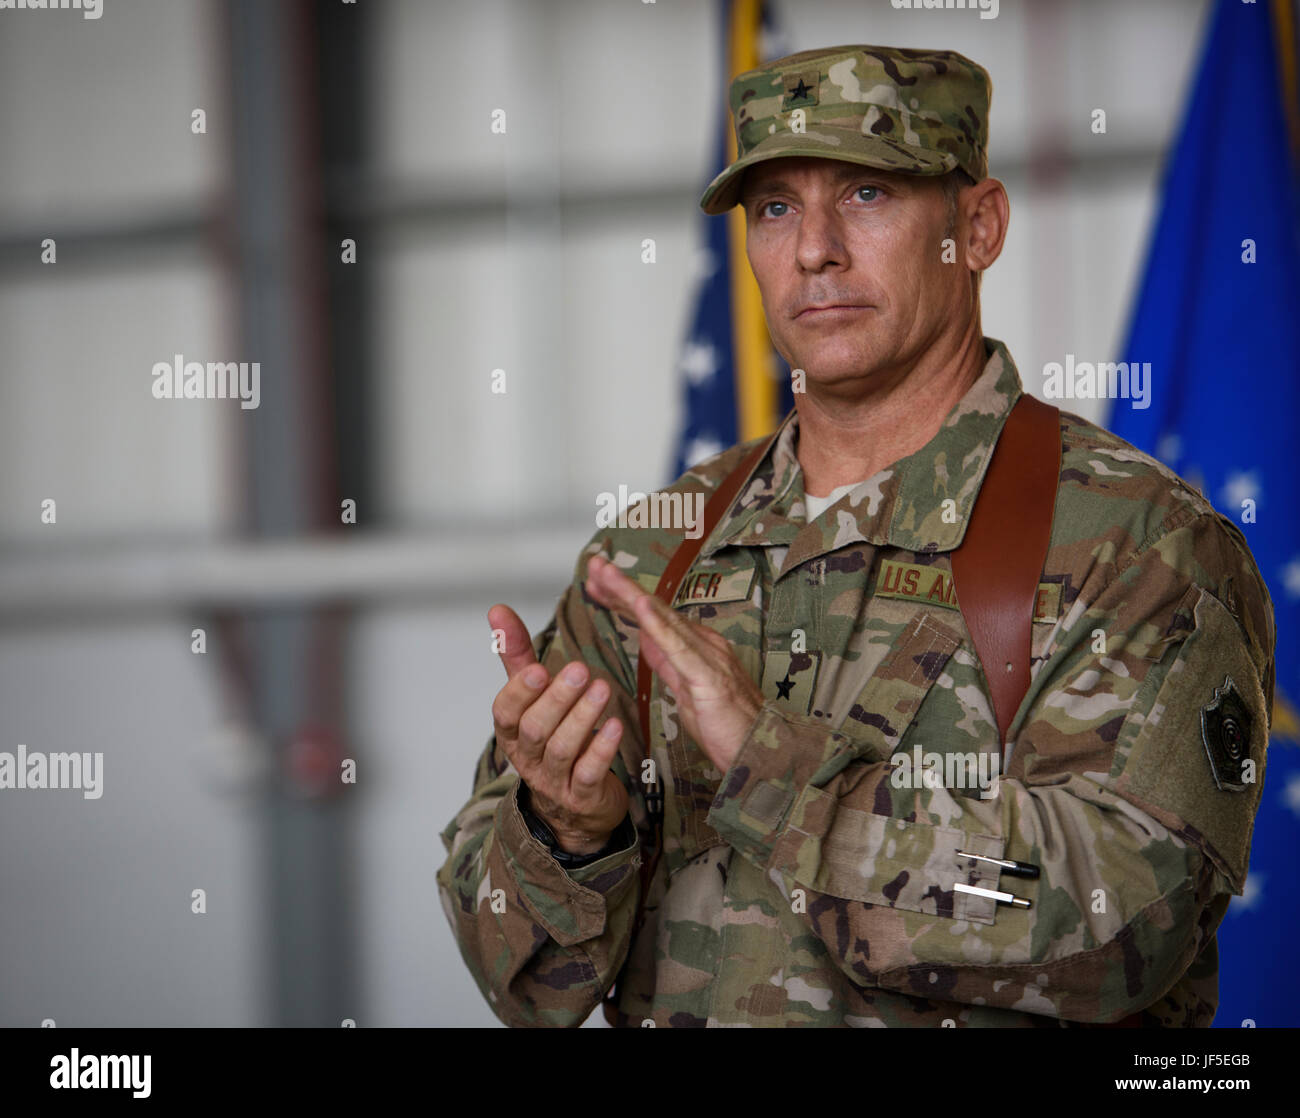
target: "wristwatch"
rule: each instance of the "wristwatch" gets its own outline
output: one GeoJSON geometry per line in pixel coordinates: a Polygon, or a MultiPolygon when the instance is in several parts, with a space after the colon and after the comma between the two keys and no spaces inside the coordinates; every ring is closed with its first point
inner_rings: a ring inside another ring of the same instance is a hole
{"type": "Polygon", "coordinates": [[[581,855],[564,850],[560,845],[552,829],[531,810],[531,801],[528,786],[520,780],[518,802],[522,817],[529,831],[548,851],[558,864],[567,871],[580,868],[627,849],[634,845],[637,835],[629,813],[611,835],[605,846],[593,854],[581,855]]]}

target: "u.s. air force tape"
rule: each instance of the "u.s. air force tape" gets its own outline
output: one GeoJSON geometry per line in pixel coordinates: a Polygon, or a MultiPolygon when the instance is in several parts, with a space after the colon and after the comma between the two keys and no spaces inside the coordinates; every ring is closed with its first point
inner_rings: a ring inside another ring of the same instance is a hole
{"type": "MultiPolygon", "coordinates": [[[[944,568],[882,559],[877,576],[874,591],[875,596],[919,602],[926,605],[959,610],[952,572],[944,568]]],[[[1059,583],[1043,582],[1038,585],[1033,618],[1037,622],[1056,622],[1060,613],[1061,587],[1059,583]]]]}

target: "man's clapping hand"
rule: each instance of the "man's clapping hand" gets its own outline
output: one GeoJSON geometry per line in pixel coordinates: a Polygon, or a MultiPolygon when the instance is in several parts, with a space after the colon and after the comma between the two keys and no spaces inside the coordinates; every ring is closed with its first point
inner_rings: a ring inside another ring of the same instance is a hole
{"type": "Polygon", "coordinates": [[[762,694],[723,636],[704,626],[686,619],[653,595],[645,592],[602,555],[593,555],[588,563],[587,593],[601,605],[634,618],[640,627],[640,654],[673,692],[685,729],[720,771],[728,771],[764,705],[762,694]]]}
{"type": "Polygon", "coordinates": [[[598,733],[592,734],[611,696],[609,684],[599,678],[591,682],[587,665],[576,661],[565,665],[553,680],[536,658],[526,626],[512,609],[499,603],[488,612],[489,624],[505,633],[501,657],[509,678],[492,703],[496,739],[531,793],[531,810],[551,827],[562,848],[577,855],[599,852],[627,814],[628,796],[624,785],[611,769],[624,728],[619,718],[609,718],[598,733]]]}

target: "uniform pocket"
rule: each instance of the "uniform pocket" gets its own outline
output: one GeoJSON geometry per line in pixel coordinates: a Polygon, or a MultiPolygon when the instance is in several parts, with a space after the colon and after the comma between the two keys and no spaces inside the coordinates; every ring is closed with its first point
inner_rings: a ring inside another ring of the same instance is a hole
{"type": "Polygon", "coordinates": [[[774,865],[810,889],[831,897],[986,924],[995,923],[995,901],[953,890],[954,882],[997,889],[998,869],[957,852],[1000,858],[1005,840],[980,828],[964,829],[953,822],[951,809],[945,816],[924,810],[930,793],[923,788],[896,787],[893,767],[858,785],[851,773],[837,780],[855,762],[871,764],[889,760],[916,721],[922,707],[952,655],[962,644],[962,634],[928,612],[909,619],[903,634],[863,688],[838,731],[852,746],[836,752],[819,768],[791,810],[790,825],[775,851],[774,865]]]}
{"type": "Polygon", "coordinates": [[[964,856],[1002,857],[1005,844],[1002,838],[878,814],[845,804],[824,789],[809,786],[795,803],[787,828],[774,851],[772,866],[818,894],[835,898],[990,925],[995,923],[996,901],[954,890],[955,882],[998,890],[999,867],[964,856]]]}
{"type": "MultiPolygon", "coordinates": [[[[903,635],[864,686],[837,731],[854,742],[859,751],[842,759],[841,768],[851,760],[882,761],[892,754],[916,718],[922,704],[954,652],[962,643],[961,633],[927,613],[922,613],[908,623],[903,635]]],[[[824,773],[828,780],[838,769],[824,773]]],[[[814,779],[814,783],[823,784],[825,780],[814,779]]]]}

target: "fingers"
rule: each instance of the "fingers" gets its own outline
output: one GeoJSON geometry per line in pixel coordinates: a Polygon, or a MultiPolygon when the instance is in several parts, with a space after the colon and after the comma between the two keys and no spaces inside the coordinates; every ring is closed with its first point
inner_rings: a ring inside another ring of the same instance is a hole
{"type": "Polygon", "coordinates": [[[596,735],[591,740],[587,748],[573,765],[570,786],[576,798],[587,799],[602,785],[617,753],[622,735],[622,722],[617,718],[610,718],[596,735]]]}
{"type": "Polygon", "coordinates": [[[610,687],[602,680],[595,680],[585,691],[577,702],[573,704],[549,737],[542,762],[542,769],[550,786],[560,788],[569,788],[574,763],[591,741],[594,728],[610,697],[610,687]]]}
{"type": "Polygon", "coordinates": [[[550,679],[549,673],[540,665],[533,665],[512,677],[498,693],[493,702],[492,711],[497,737],[510,755],[515,741],[519,734],[520,721],[524,714],[537,700],[550,679]]]}
{"type": "Polygon", "coordinates": [[[619,609],[629,614],[633,613],[638,599],[648,595],[603,555],[595,554],[588,562],[588,573],[587,588],[592,597],[607,609],[619,609]]]}
{"type": "MultiPolygon", "coordinates": [[[[518,744],[522,757],[529,766],[541,765],[548,751],[547,746],[549,740],[583,693],[590,676],[585,664],[575,661],[565,666],[547,688],[523,711],[518,721],[518,744]]],[[[566,785],[568,767],[564,771],[566,785]]],[[[547,775],[555,769],[553,764],[547,775]]]]}
{"type": "Polygon", "coordinates": [[[730,653],[732,649],[731,642],[719,632],[702,625],[693,630],[709,644],[720,651],[730,653]]]}
{"type": "Polygon", "coordinates": [[[488,620],[493,630],[501,630],[503,637],[502,646],[499,654],[507,672],[508,678],[512,679],[530,665],[538,662],[531,642],[529,631],[514,610],[503,604],[496,604],[488,611],[488,620]]]}
{"type": "Polygon", "coordinates": [[[681,694],[682,677],[665,653],[643,626],[641,632],[640,655],[644,657],[651,670],[659,675],[667,687],[677,695],[681,694]]]}
{"type": "Polygon", "coordinates": [[[601,799],[600,793],[622,737],[622,723],[617,719],[610,720],[600,734],[592,735],[612,694],[610,684],[602,679],[590,680],[590,671],[582,662],[571,662],[545,688],[529,686],[535,673],[547,674],[539,664],[512,678],[499,692],[492,709],[499,739],[511,762],[532,788],[557,803],[569,803],[573,811],[601,799]]]}
{"type": "Polygon", "coordinates": [[[588,590],[592,597],[607,608],[624,610],[634,616],[640,625],[643,653],[651,667],[677,695],[681,696],[683,680],[701,680],[713,676],[710,658],[728,645],[724,638],[703,627],[692,624],[654,596],[645,592],[602,555],[596,554],[588,562],[588,590]]]}
{"type": "MultiPolygon", "coordinates": [[[[636,616],[641,626],[643,636],[648,634],[669,665],[680,675],[691,681],[705,680],[713,676],[714,670],[709,658],[715,651],[712,645],[699,634],[703,631],[682,618],[658,600],[645,594],[645,601],[638,604],[636,616]]],[[[681,693],[661,668],[656,669],[676,692],[681,693]]]]}

